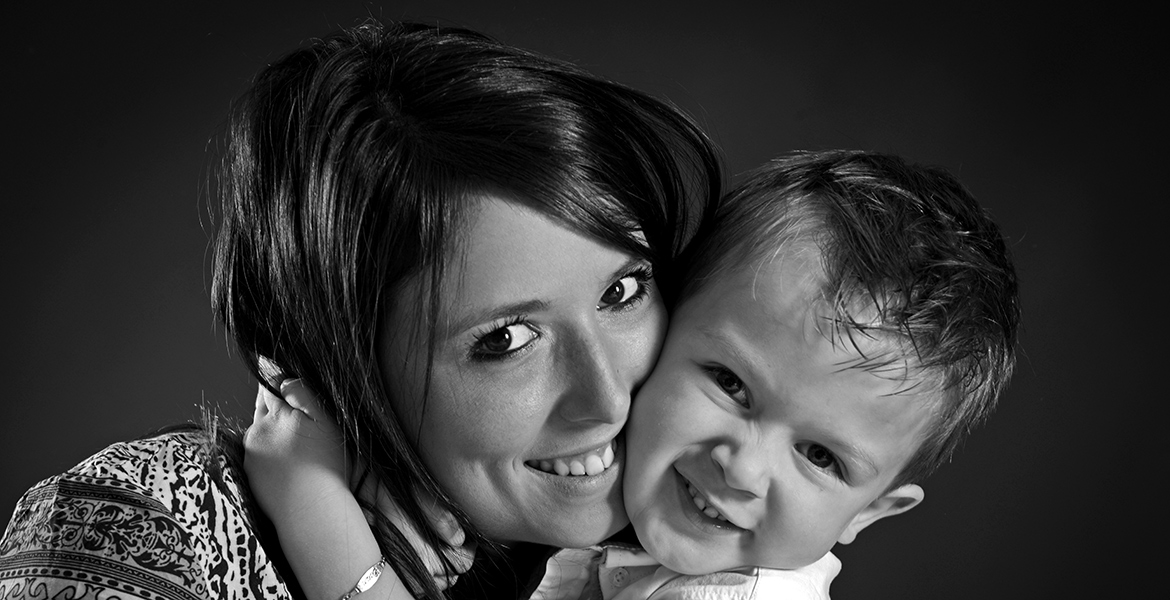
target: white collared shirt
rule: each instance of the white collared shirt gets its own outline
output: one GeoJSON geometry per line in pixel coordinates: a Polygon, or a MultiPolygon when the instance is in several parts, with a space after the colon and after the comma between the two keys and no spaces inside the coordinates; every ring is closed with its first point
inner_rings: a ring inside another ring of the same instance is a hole
{"type": "Polygon", "coordinates": [[[799,569],[783,570],[752,567],[695,576],[681,575],[662,566],[641,548],[624,544],[608,543],[584,549],[566,549],[559,551],[548,560],[545,575],[530,600],[648,600],[715,600],[790,599],[829,600],[829,585],[841,569],[841,562],[830,552],[815,563],[799,569]]]}

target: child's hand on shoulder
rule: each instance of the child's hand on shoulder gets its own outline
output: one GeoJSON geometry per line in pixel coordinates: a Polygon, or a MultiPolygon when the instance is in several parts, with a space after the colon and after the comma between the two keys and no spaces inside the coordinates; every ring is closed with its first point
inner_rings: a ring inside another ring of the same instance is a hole
{"type": "Polygon", "coordinates": [[[253,422],[244,436],[244,469],[249,479],[249,486],[262,510],[272,518],[294,517],[317,503],[335,501],[338,494],[351,495],[348,485],[348,468],[345,449],[339,428],[321,410],[313,394],[297,378],[281,383],[282,398],[274,395],[263,386],[259,386],[253,422]]]}

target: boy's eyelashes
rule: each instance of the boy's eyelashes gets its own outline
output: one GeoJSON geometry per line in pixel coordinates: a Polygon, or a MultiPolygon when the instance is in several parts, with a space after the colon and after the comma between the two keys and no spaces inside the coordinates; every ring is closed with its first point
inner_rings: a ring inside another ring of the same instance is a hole
{"type": "Polygon", "coordinates": [[[725,394],[738,404],[746,408],[750,406],[746,386],[742,380],[732,371],[720,365],[709,365],[703,367],[703,369],[724,394],[725,394]]]}
{"type": "Polygon", "coordinates": [[[842,464],[832,451],[820,444],[809,442],[801,442],[796,445],[796,449],[816,468],[830,473],[839,479],[844,480],[845,478],[844,469],[842,464]]]}

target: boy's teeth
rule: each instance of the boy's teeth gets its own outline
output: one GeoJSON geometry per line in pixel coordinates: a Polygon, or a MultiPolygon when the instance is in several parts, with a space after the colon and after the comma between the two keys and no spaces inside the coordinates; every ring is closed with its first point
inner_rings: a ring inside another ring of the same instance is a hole
{"type": "Polygon", "coordinates": [[[705,497],[687,481],[687,491],[691,496],[696,507],[702,512],[709,517],[723,521],[728,521],[717,509],[709,505],[705,497]]]}
{"type": "Polygon", "coordinates": [[[527,461],[528,466],[535,468],[548,473],[554,473],[560,476],[593,476],[601,473],[612,465],[614,460],[613,442],[612,441],[603,448],[588,452],[574,457],[532,461],[527,461]]]}

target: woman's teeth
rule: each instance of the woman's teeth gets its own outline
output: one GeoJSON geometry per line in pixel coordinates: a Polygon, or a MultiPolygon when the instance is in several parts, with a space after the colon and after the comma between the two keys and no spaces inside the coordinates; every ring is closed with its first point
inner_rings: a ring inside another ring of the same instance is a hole
{"type": "Polygon", "coordinates": [[[707,516],[727,523],[727,519],[716,509],[708,503],[706,498],[695,488],[688,482],[686,484],[687,490],[691,497],[696,507],[707,516]]]}
{"type": "Polygon", "coordinates": [[[613,441],[601,448],[574,456],[561,458],[525,462],[529,466],[545,472],[563,476],[593,476],[601,473],[612,465],[614,460],[613,441]]]}

